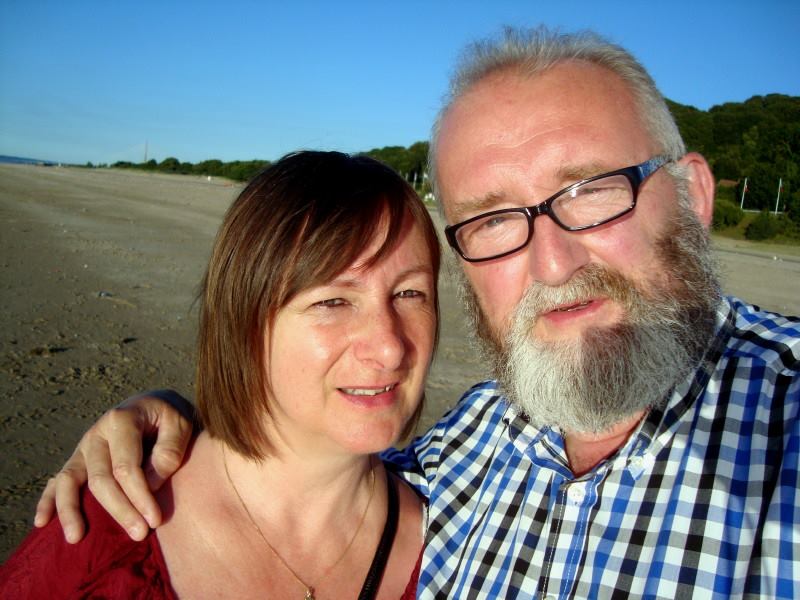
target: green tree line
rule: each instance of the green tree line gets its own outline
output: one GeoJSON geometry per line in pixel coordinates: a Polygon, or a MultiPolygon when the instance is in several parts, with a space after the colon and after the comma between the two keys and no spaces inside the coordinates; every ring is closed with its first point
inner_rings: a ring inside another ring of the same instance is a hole
{"type": "Polygon", "coordinates": [[[719,184],[714,219],[715,228],[723,228],[737,225],[745,217],[740,208],[762,212],[746,227],[745,236],[751,239],[769,239],[777,236],[792,240],[800,239],[800,169],[798,162],[800,155],[800,97],[777,94],[771,94],[764,96],[755,96],[744,102],[731,102],[716,106],[706,111],[668,101],[688,148],[703,153],[709,161],[719,184]],[[781,215],[775,216],[769,213],[777,208],[781,215]],[[779,183],[781,188],[778,202],[779,183]]]}
{"type": "Polygon", "coordinates": [[[740,199],[745,176],[748,180],[744,207],[753,209],[774,208],[779,179],[783,180],[782,202],[800,193],[800,169],[797,164],[800,153],[800,97],[771,94],[764,96],[755,96],[742,103],[727,103],[713,107],[707,111],[667,101],[689,148],[703,153],[709,160],[718,180],[731,180],[737,182],[736,195],[740,199]]]}
{"type": "MultiPolygon", "coordinates": [[[[667,100],[689,149],[703,153],[709,161],[720,185],[718,194],[719,214],[715,216],[715,226],[720,227],[735,225],[743,216],[739,210],[745,178],[748,182],[744,200],[744,209],[774,211],[780,179],[782,183],[779,211],[784,213],[776,230],[791,237],[800,237],[800,168],[797,161],[800,156],[800,97],[777,94],[764,96],[755,96],[744,102],[731,102],[716,106],[706,111],[667,100]]],[[[152,171],[222,177],[245,182],[270,163],[265,160],[236,161],[228,162],[212,159],[193,164],[169,157],[159,162],[153,159],[143,163],[117,162],[113,167],[142,169],[152,171]]],[[[389,165],[400,173],[423,195],[430,190],[427,174],[428,141],[419,141],[407,146],[387,146],[369,150],[364,153],[389,165]]]]}
{"type": "Polygon", "coordinates": [[[231,179],[237,181],[247,181],[264,168],[269,165],[271,161],[263,160],[237,161],[226,162],[216,159],[206,160],[195,164],[188,162],[182,162],[173,157],[169,157],[159,162],[153,159],[140,163],[120,161],[110,166],[117,168],[131,168],[156,172],[219,177],[231,179]]]}

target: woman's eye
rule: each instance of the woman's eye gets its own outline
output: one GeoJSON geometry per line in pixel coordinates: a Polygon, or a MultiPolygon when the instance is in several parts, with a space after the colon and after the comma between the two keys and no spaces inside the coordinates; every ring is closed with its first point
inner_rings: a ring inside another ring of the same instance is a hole
{"type": "Polygon", "coordinates": [[[328,307],[335,307],[344,305],[345,301],[341,298],[332,298],[316,302],[313,306],[328,307]]]}
{"type": "Polygon", "coordinates": [[[411,289],[407,290],[404,290],[396,294],[396,297],[401,298],[409,298],[424,297],[425,294],[422,291],[411,289]]]}

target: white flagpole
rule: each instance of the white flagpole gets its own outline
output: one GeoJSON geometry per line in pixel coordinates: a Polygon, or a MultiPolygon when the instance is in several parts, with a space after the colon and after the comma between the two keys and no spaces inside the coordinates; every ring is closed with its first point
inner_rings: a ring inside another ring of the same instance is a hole
{"type": "Polygon", "coordinates": [[[782,187],[782,178],[779,178],[779,183],[775,209],[775,215],[777,216],[778,212],[780,196],[782,187]]]}
{"type": "Polygon", "coordinates": [[[740,204],[740,209],[744,210],[743,209],[743,206],[744,198],[747,188],[747,177],[745,177],[744,185],[743,185],[740,204]]]}

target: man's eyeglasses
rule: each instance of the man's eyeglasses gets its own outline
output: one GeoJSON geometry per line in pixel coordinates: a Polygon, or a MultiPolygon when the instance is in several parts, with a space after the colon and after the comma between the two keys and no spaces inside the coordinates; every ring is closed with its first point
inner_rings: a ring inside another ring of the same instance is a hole
{"type": "Polygon", "coordinates": [[[516,252],[528,244],[534,233],[534,219],[541,215],[548,215],[558,226],[567,231],[581,231],[602,225],[618,218],[634,209],[641,184],[651,175],[672,160],[665,156],[656,156],[642,163],[578,181],[559,191],[544,201],[534,206],[495,210],[475,216],[462,222],[445,227],[445,234],[449,244],[468,262],[478,262],[499,258],[516,252]]]}

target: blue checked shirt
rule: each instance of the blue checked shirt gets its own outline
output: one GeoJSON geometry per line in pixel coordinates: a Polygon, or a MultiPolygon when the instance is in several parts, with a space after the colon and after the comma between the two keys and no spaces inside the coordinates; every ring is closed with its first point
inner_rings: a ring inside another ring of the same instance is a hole
{"type": "Polygon", "coordinates": [[[495,381],[477,385],[425,435],[403,451],[390,451],[384,456],[430,500],[429,525],[418,592],[419,598],[727,598],[731,597],[800,598],[800,418],[800,321],[767,313],[729,297],[719,308],[717,337],[699,369],[674,389],[663,411],[652,411],[618,453],[578,479],[569,470],[562,437],[551,428],[537,429],[506,402],[495,381]]]}

